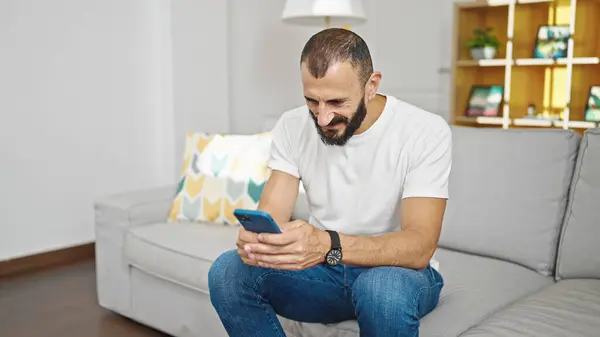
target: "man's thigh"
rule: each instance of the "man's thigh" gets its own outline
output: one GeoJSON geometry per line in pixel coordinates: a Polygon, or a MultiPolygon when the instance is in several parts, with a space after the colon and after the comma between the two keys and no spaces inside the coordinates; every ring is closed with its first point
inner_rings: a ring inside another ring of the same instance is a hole
{"type": "Polygon", "coordinates": [[[355,318],[351,297],[351,291],[345,284],[344,266],[328,267],[321,265],[303,270],[297,271],[282,270],[257,267],[244,264],[235,250],[225,254],[218,263],[224,263],[228,266],[215,267],[230,272],[219,276],[226,282],[230,281],[236,286],[231,288],[235,293],[242,289],[235,287],[243,287],[246,295],[254,296],[256,301],[268,303],[278,315],[296,321],[327,324],[355,318]]]}

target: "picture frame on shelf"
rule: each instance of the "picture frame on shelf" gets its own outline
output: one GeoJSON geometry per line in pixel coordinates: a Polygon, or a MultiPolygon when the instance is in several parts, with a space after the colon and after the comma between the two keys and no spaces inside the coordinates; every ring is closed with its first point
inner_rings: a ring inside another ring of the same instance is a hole
{"type": "Polygon", "coordinates": [[[589,90],[587,102],[584,117],[585,121],[594,122],[600,122],[600,85],[592,85],[589,90]]]}
{"type": "Polygon", "coordinates": [[[551,59],[566,58],[568,53],[568,41],[570,37],[570,25],[543,25],[538,28],[537,36],[533,53],[533,58],[551,59]]]}
{"type": "Polygon", "coordinates": [[[470,117],[486,116],[487,117],[499,117],[501,114],[501,108],[504,98],[504,87],[500,85],[472,85],[465,112],[465,116],[470,117]]]}

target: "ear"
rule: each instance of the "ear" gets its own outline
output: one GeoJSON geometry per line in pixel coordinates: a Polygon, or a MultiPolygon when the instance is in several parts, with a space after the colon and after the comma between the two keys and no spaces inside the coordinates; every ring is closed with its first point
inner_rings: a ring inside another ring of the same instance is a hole
{"type": "Polygon", "coordinates": [[[382,75],[380,72],[373,72],[367,81],[365,85],[365,94],[368,101],[370,101],[374,99],[377,94],[382,75]]]}

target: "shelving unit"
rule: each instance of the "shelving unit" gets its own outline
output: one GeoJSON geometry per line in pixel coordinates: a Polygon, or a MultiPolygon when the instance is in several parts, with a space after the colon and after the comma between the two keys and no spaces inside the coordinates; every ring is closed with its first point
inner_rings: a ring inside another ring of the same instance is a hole
{"type": "Polygon", "coordinates": [[[600,127],[599,123],[583,121],[590,85],[600,85],[600,0],[475,0],[455,4],[452,79],[452,97],[453,123],[481,127],[529,127],[575,129],[581,132],[588,128],[600,127]],[[567,57],[558,59],[546,59],[532,58],[538,30],[541,25],[568,25],[570,30],[569,46],[567,57]],[[473,85],[500,85],[504,87],[503,103],[498,117],[465,117],[470,91],[473,85]],[[473,29],[491,27],[501,43],[494,59],[477,61],[472,59],[466,43],[473,35],[473,29]],[[534,104],[538,113],[546,117],[557,116],[557,119],[536,119],[526,118],[528,104],[534,104]]]}

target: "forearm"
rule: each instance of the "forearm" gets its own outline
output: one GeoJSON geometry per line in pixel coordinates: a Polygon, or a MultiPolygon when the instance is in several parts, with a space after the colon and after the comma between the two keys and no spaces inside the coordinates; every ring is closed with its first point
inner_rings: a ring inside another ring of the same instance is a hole
{"type": "Polygon", "coordinates": [[[378,236],[355,236],[345,235],[340,233],[340,238],[343,255],[342,263],[352,265],[368,267],[379,266],[397,266],[414,269],[422,269],[426,267],[435,250],[435,246],[426,240],[424,236],[419,231],[413,230],[405,230],[400,232],[388,233],[378,236]]]}

